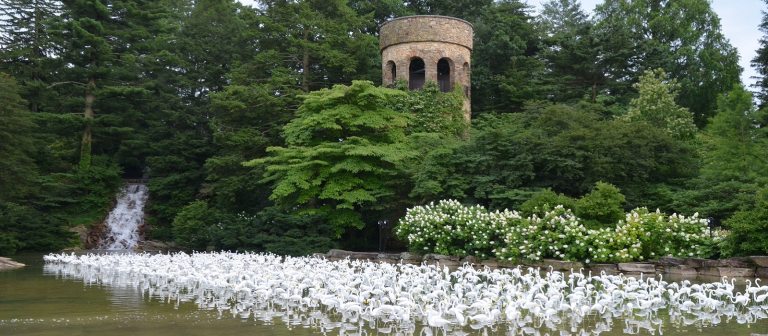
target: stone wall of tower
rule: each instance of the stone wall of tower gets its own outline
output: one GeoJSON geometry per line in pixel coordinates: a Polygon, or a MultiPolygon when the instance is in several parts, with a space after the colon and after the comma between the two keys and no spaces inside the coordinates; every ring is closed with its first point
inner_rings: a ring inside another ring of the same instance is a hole
{"type": "Polygon", "coordinates": [[[471,114],[470,100],[471,56],[473,33],[472,25],[468,22],[457,18],[429,15],[431,16],[412,16],[397,18],[382,24],[380,28],[380,47],[382,58],[382,77],[384,85],[390,85],[399,80],[410,81],[409,67],[412,60],[419,58],[424,61],[424,76],[427,81],[438,82],[438,62],[442,59],[446,60],[450,69],[450,83],[453,88],[460,86],[465,95],[464,102],[465,119],[469,121],[471,114]]]}

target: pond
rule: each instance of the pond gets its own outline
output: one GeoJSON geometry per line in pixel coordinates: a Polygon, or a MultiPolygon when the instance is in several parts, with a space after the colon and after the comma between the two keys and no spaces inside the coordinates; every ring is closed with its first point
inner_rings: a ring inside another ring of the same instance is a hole
{"type": "MultiPolygon", "coordinates": [[[[361,320],[350,323],[350,319],[330,309],[316,309],[315,319],[327,321],[323,324],[304,321],[295,314],[281,313],[283,305],[257,305],[271,308],[257,311],[255,304],[250,307],[246,318],[227,309],[218,309],[210,305],[218,299],[210,288],[203,289],[196,297],[191,289],[178,291],[176,296],[165,296],[158,285],[155,294],[140,286],[128,286],[124,280],[130,277],[127,269],[107,273],[79,268],[44,267],[41,255],[24,255],[13,258],[29,266],[18,270],[0,272],[0,335],[238,335],[313,335],[317,334],[416,335],[468,334],[489,335],[524,334],[557,335],[580,334],[584,332],[598,333],[602,335],[621,335],[629,333],[675,335],[768,335],[768,319],[754,318],[768,311],[768,307],[752,306],[759,312],[746,319],[736,316],[719,320],[717,324],[703,321],[688,322],[680,318],[669,319],[669,314],[659,313],[645,321],[641,318],[613,319],[608,326],[600,316],[586,316],[577,327],[564,321],[556,327],[542,321],[523,328],[512,328],[502,323],[474,330],[469,327],[448,329],[425,326],[418,320],[404,328],[381,328],[387,324],[361,320]],[[637,323],[650,323],[654,328],[644,328],[637,323]]],[[[225,301],[234,308],[238,304],[230,300],[225,301]]],[[[316,267],[319,273],[322,265],[316,267]]]]}

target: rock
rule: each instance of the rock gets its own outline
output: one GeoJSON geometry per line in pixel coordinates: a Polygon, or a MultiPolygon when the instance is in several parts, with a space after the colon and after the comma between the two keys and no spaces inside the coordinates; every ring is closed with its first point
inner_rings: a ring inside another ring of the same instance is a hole
{"type": "Polygon", "coordinates": [[[656,273],[656,266],[651,263],[618,263],[617,267],[619,271],[623,272],[646,273],[646,274],[651,273],[656,273]]]}
{"type": "Polygon", "coordinates": [[[331,249],[326,255],[327,257],[332,258],[344,258],[348,256],[352,252],[338,249],[331,249]]]}
{"type": "Polygon", "coordinates": [[[593,275],[598,275],[602,272],[604,272],[608,274],[617,274],[618,272],[618,268],[616,264],[590,264],[589,266],[589,270],[591,271],[593,275]]]}
{"type": "Polygon", "coordinates": [[[520,266],[520,262],[516,261],[508,260],[499,260],[501,261],[497,261],[497,263],[498,267],[505,268],[514,268],[520,266]]]}
{"type": "Polygon", "coordinates": [[[531,266],[538,267],[547,272],[551,268],[557,271],[570,271],[572,270],[578,272],[580,268],[584,268],[584,266],[581,262],[566,261],[550,259],[545,259],[531,264],[531,266]]]}
{"type": "Polygon", "coordinates": [[[17,269],[23,267],[27,266],[26,265],[15,261],[9,258],[4,257],[0,257],[0,271],[17,269]]]}
{"type": "Polygon", "coordinates": [[[346,258],[361,260],[365,260],[368,259],[373,260],[378,258],[378,252],[358,252],[348,251],[336,249],[332,249],[326,254],[329,259],[334,260],[340,260],[346,258]]]}
{"type": "Polygon", "coordinates": [[[480,262],[481,267],[482,266],[486,266],[490,268],[494,269],[499,267],[499,263],[496,259],[492,258],[490,259],[484,260],[480,262]]]}
{"type": "Polygon", "coordinates": [[[379,253],[377,256],[377,260],[381,262],[394,263],[395,263],[399,262],[400,258],[400,254],[384,253],[379,253]]]}
{"type": "Polygon", "coordinates": [[[698,273],[696,269],[692,267],[684,265],[672,265],[668,266],[664,266],[664,272],[668,274],[674,275],[678,275],[686,277],[695,277],[698,273]]]}
{"type": "Polygon", "coordinates": [[[657,260],[657,264],[664,266],[675,266],[684,265],[685,263],[685,259],[669,256],[664,256],[666,257],[662,257],[657,260]]]}
{"type": "Polygon", "coordinates": [[[768,280],[768,267],[760,267],[756,268],[755,276],[760,278],[768,280]]]}
{"type": "Polygon", "coordinates": [[[88,241],[89,230],[87,229],[85,225],[77,225],[79,226],[72,227],[67,230],[70,232],[72,232],[77,234],[80,242],[79,247],[84,247],[87,245],[88,241]]]}
{"type": "Polygon", "coordinates": [[[752,256],[748,258],[756,265],[760,267],[768,268],[768,256],[752,256]]]}
{"type": "Polygon", "coordinates": [[[730,277],[755,277],[755,268],[723,267],[703,267],[698,270],[698,274],[703,276],[730,277]]]}
{"type": "Polygon", "coordinates": [[[467,256],[461,259],[461,264],[477,264],[480,262],[478,258],[473,256],[467,256]]]}
{"type": "Polygon", "coordinates": [[[742,257],[743,258],[733,258],[714,260],[704,260],[702,263],[702,267],[718,267],[741,268],[752,268],[752,263],[750,259],[742,257]]]}
{"type": "Polygon", "coordinates": [[[149,240],[145,240],[147,241],[142,241],[137,244],[136,251],[146,251],[150,252],[163,251],[178,251],[178,248],[176,248],[175,244],[166,242],[149,240]]]}
{"type": "Polygon", "coordinates": [[[456,256],[450,256],[438,254],[426,254],[422,257],[424,261],[432,260],[436,260],[440,261],[447,260],[458,262],[460,257],[456,256]]]}
{"type": "Polygon", "coordinates": [[[423,256],[421,255],[416,254],[408,252],[403,252],[401,253],[400,254],[400,259],[404,261],[416,261],[420,262],[423,260],[423,256]]]}
{"type": "Polygon", "coordinates": [[[705,259],[697,258],[688,258],[684,259],[684,265],[691,267],[698,268],[702,267],[704,262],[708,260],[705,259]]]}

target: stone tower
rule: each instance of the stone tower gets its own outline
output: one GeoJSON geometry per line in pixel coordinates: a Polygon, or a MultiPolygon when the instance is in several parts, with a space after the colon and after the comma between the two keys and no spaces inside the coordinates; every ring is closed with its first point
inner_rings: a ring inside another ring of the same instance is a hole
{"type": "Polygon", "coordinates": [[[471,116],[470,99],[470,58],[473,45],[473,27],[469,22],[456,18],[443,16],[426,15],[422,16],[411,16],[396,18],[380,25],[380,46],[382,62],[383,85],[390,85],[399,80],[407,81],[410,89],[420,89],[426,81],[435,81],[443,92],[451,91],[458,85],[464,93],[464,117],[468,122],[471,116]]]}

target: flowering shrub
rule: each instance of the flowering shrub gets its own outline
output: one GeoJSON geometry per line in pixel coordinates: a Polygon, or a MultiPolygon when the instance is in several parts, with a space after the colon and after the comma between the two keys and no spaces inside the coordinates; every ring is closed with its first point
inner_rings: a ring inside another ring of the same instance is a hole
{"type": "Polygon", "coordinates": [[[407,240],[412,250],[423,253],[434,253],[463,256],[472,255],[482,258],[496,257],[505,260],[556,258],[564,260],[580,260],[588,262],[620,262],[645,260],[668,255],[684,257],[706,257],[712,254],[712,250],[724,237],[711,237],[706,220],[698,218],[698,214],[688,217],[675,214],[668,216],[658,211],[650,213],[645,207],[633,210],[611,228],[587,229],[582,221],[572,211],[561,206],[557,206],[539,216],[535,214],[525,218],[515,211],[490,212],[480,205],[467,207],[454,200],[444,200],[409,209],[396,228],[395,233],[402,239],[407,240]]]}
{"type": "Polygon", "coordinates": [[[543,258],[554,258],[566,260],[580,260],[584,258],[587,250],[586,239],[587,230],[579,221],[572,211],[561,206],[556,206],[553,210],[545,212],[541,219],[535,214],[525,219],[518,220],[519,226],[505,228],[504,241],[505,245],[495,251],[496,256],[502,259],[510,260],[523,258],[533,260],[539,260],[543,258]]]}
{"type": "Polygon", "coordinates": [[[423,253],[434,253],[463,256],[472,255],[484,258],[491,257],[493,249],[501,244],[504,225],[510,220],[521,217],[515,212],[508,211],[500,212],[489,212],[483,207],[478,205],[470,207],[466,207],[454,200],[441,200],[437,204],[431,203],[425,206],[419,206],[409,209],[395,230],[397,236],[408,241],[412,250],[423,253]]]}

